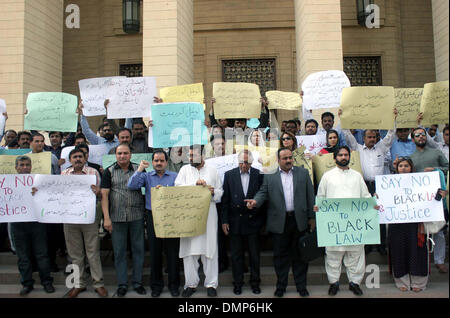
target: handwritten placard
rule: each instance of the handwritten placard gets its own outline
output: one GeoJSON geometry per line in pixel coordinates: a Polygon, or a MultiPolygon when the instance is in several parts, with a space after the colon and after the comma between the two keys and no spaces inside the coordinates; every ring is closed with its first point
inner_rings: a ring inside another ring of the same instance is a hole
{"type": "Polygon", "coordinates": [[[128,78],[122,78],[112,79],[106,93],[110,100],[110,104],[108,106],[107,117],[110,119],[133,118],[144,117],[151,117],[151,106],[153,103],[153,99],[156,94],[156,79],[153,77],[132,77],[128,78]]]}
{"type": "Polygon", "coordinates": [[[269,103],[268,105],[268,109],[298,110],[300,109],[302,104],[302,100],[299,93],[291,92],[286,92],[273,90],[271,91],[267,91],[265,94],[267,98],[269,103]]]}
{"type": "Polygon", "coordinates": [[[160,90],[160,98],[162,98],[165,103],[182,102],[197,102],[202,104],[205,110],[205,105],[203,104],[204,100],[204,92],[202,83],[195,83],[197,84],[192,84],[175,86],[162,88],[160,90]]]}
{"type": "Polygon", "coordinates": [[[444,215],[442,201],[435,200],[435,195],[440,186],[439,172],[433,171],[434,172],[416,173],[387,175],[375,176],[376,186],[376,192],[379,198],[378,202],[380,206],[380,224],[401,223],[415,223],[436,221],[440,221],[444,220],[444,215]]]}
{"type": "Polygon", "coordinates": [[[171,187],[151,188],[151,198],[152,212],[156,237],[163,238],[189,237],[201,235],[206,232],[206,228],[211,198],[211,193],[207,187],[199,186],[181,186],[179,187],[171,187]]]}
{"type": "Polygon", "coordinates": [[[2,114],[7,111],[6,107],[6,103],[5,100],[1,99],[0,100],[0,132],[4,132],[6,123],[6,117],[2,114]]]}
{"type": "Polygon", "coordinates": [[[207,165],[215,167],[221,178],[222,183],[223,185],[224,178],[224,174],[228,171],[232,169],[237,168],[239,163],[238,158],[238,154],[232,154],[234,155],[229,155],[212,158],[205,160],[205,162],[207,165]]]}
{"type": "MultiPolygon", "coordinates": [[[[51,174],[51,152],[42,152],[40,153],[27,153],[26,155],[31,159],[32,163],[32,174],[51,174]]],[[[16,174],[17,172],[15,168],[15,161],[18,155],[0,155],[0,174],[16,174]]]]}
{"type": "Polygon", "coordinates": [[[417,126],[417,116],[420,110],[420,105],[422,97],[423,92],[423,88],[394,88],[395,96],[395,107],[398,111],[398,115],[396,120],[397,128],[413,128],[417,126]]]}
{"type": "Polygon", "coordinates": [[[31,193],[31,189],[34,183],[34,175],[26,174],[19,174],[15,175],[0,175],[0,223],[27,222],[37,221],[32,203],[33,199],[31,193]]]}
{"type": "Polygon", "coordinates": [[[377,204],[375,198],[348,198],[338,199],[322,198],[316,197],[316,204],[319,208],[319,212],[316,213],[316,217],[318,246],[346,246],[355,245],[376,244],[380,244],[380,230],[378,218],[378,211],[373,208],[377,204]]]}
{"type": "Polygon", "coordinates": [[[50,131],[73,132],[77,132],[78,115],[76,111],[78,104],[78,100],[77,96],[65,93],[55,92],[39,92],[35,93],[29,93],[26,104],[28,112],[25,116],[24,121],[24,130],[43,130],[50,131]]]}
{"type": "Polygon", "coordinates": [[[342,95],[341,102],[342,113],[341,118],[341,125],[343,129],[394,129],[394,115],[393,111],[395,103],[395,95],[393,87],[381,86],[369,86],[367,87],[354,87],[344,88],[342,95]]]}
{"type": "Polygon", "coordinates": [[[307,151],[315,155],[316,154],[320,152],[320,150],[326,147],[326,135],[325,134],[321,134],[317,135],[308,135],[296,136],[298,148],[304,146],[306,151],[307,151]]]}
{"type": "Polygon", "coordinates": [[[428,127],[434,124],[443,124],[448,123],[449,119],[449,80],[445,81],[425,84],[424,87],[422,98],[420,106],[420,112],[423,112],[422,126],[428,127]]]}
{"type": "Polygon", "coordinates": [[[314,109],[339,107],[341,99],[341,96],[343,89],[351,86],[348,78],[343,71],[335,70],[317,72],[309,75],[302,84],[303,96],[303,107],[309,110],[314,109]]]}
{"type": "Polygon", "coordinates": [[[168,148],[178,146],[188,146],[196,144],[200,144],[204,145],[208,143],[208,131],[204,123],[205,116],[202,104],[198,103],[161,103],[152,106],[153,126],[149,131],[149,146],[156,148],[168,148]]]}
{"type": "Polygon", "coordinates": [[[261,112],[260,91],[258,85],[250,83],[215,82],[213,85],[213,95],[216,101],[214,105],[214,115],[216,119],[235,118],[259,118],[261,112]]]}
{"type": "MultiPolygon", "coordinates": [[[[312,160],[313,160],[313,167],[315,176],[317,183],[319,183],[324,173],[336,167],[336,164],[332,152],[327,154],[319,155],[314,156],[312,160]]],[[[360,160],[360,155],[358,151],[352,151],[349,166],[349,168],[358,171],[362,176],[362,172],[360,160]]]]}
{"type": "Polygon", "coordinates": [[[314,184],[313,164],[312,159],[308,158],[305,157],[304,153],[305,147],[296,148],[293,152],[294,166],[302,167],[308,170],[309,175],[312,182],[314,184]]]}
{"type": "MultiPolygon", "coordinates": [[[[148,172],[153,170],[152,161],[152,153],[133,153],[130,160],[132,162],[139,165],[141,161],[141,160],[145,160],[149,162],[150,166],[145,170],[148,172]]],[[[103,155],[101,164],[104,169],[105,169],[117,162],[116,155],[114,154],[103,155]]]]}
{"type": "MultiPolygon", "coordinates": [[[[103,156],[107,154],[109,152],[110,148],[105,144],[101,144],[97,145],[89,145],[89,154],[88,161],[95,164],[102,165],[103,160],[103,156]]],[[[65,163],[61,166],[61,170],[68,169],[71,165],[69,158],[69,155],[71,151],[76,147],[72,146],[69,146],[71,147],[64,147],[61,152],[61,159],[65,159],[65,163]]]]}
{"type": "Polygon", "coordinates": [[[90,224],[94,223],[95,219],[96,205],[96,197],[90,186],[96,184],[96,175],[36,175],[34,181],[34,187],[38,190],[33,197],[33,205],[38,217],[39,222],[46,223],[90,224]]]}
{"type": "Polygon", "coordinates": [[[104,106],[104,101],[110,97],[107,94],[109,87],[114,84],[114,79],[123,78],[127,77],[102,77],[100,78],[92,78],[80,80],[78,81],[79,87],[81,100],[83,101],[83,112],[84,116],[93,116],[106,115],[106,110],[104,106]]]}

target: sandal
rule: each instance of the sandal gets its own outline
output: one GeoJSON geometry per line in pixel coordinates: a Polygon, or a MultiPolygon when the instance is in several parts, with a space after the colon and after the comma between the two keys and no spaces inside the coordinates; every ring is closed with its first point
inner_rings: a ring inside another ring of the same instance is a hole
{"type": "Polygon", "coordinates": [[[408,290],[408,288],[403,286],[398,288],[400,289],[399,290],[403,292],[409,291],[408,290]]]}
{"type": "Polygon", "coordinates": [[[420,288],[412,288],[413,291],[417,293],[422,291],[422,289],[420,288]]]}

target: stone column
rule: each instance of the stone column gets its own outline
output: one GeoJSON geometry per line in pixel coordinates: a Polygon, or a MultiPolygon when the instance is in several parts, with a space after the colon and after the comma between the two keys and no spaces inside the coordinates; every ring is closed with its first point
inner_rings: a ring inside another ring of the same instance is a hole
{"type": "Polygon", "coordinates": [[[432,0],[433,22],[434,43],[436,76],[436,81],[442,81],[449,80],[449,19],[448,21],[449,13],[449,4],[448,0],[432,0]]]}
{"type": "Polygon", "coordinates": [[[8,114],[7,129],[23,130],[23,115],[25,108],[28,92],[45,91],[61,91],[62,87],[63,30],[64,20],[64,11],[63,0],[1,0],[0,5],[0,67],[2,74],[0,81],[0,97],[6,100],[8,114]]]}
{"type": "Polygon", "coordinates": [[[143,70],[144,76],[156,76],[158,88],[169,86],[193,83],[194,79],[193,64],[193,0],[185,0],[181,1],[173,0],[145,0],[143,8],[143,70]]]}

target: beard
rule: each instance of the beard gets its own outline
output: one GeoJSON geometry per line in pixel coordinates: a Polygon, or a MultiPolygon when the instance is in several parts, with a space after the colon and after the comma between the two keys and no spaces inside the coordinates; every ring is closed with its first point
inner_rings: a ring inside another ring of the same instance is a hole
{"type": "Polygon", "coordinates": [[[336,160],[336,164],[341,167],[347,167],[349,164],[349,160],[344,159],[340,161],[336,160]]]}
{"type": "Polygon", "coordinates": [[[108,141],[112,141],[114,139],[114,135],[109,133],[108,133],[104,135],[104,138],[108,141]]]}
{"type": "Polygon", "coordinates": [[[425,147],[426,143],[426,141],[421,142],[423,141],[416,141],[415,144],[420,147],[425,147]]]}

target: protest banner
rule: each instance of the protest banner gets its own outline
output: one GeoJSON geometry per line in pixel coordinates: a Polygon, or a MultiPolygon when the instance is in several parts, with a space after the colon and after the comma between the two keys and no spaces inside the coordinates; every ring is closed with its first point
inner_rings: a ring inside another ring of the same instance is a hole
{"type": "MultiPolygon", "coordinates": [[[[336,167],[336,164],[333,157],[332,152],[327,154],[319,155],[314,156],[312,160],[313,160],[313,166],[315,178],[318,185],[324,173],[336,167]]],[[[362,172],[360,160],[360,155],[358,151],[352,151],[349,166],[349,168],[358,171],[362,176],[362,172]]]]}
{"type": "MultiPolygon", "coordinates": [[[[51,174],[51,152],[42,152],[40,153],[28,153],[25,155],[31,158],[32,164],[32,174],[51,174]]],[[[0,174],[16,174],[17,172],[15,168],[15,161],[18,155],[0,155],[0,174]]]]}
{"type": "Polygon", "coordinates": [[[377,203],[381,206],[379,212],[380,218],[380,224],[403,223],[416,223],[438,221],[444,220],[443,206],[442,201],[435,200],[435,195],[441,186],[438,170],[433,172],[415,173],[387,175],[380,175],[375,177],[376,187],[376,192],[379,198],[377,203]]]}
{"type": "Polygon", "coordinates": [[[312,159],[306,158],[304,154],[305,147],[303,146],[298,148],[293,151],[294,166],[301,167],[305,168],[308,172],[312,183],[314,186],[315,180],[314,182],[313,165],[312,159]]]}
{"type": "Polygon", "coordinates": [[[316,197],[316,204],[319,208],[319,212],[316,213],[316,218],[318,245],[319,247],[328,246],[343,246],[373,244],[380,244],[380,228],[378,218],[378,211],[373,207],[377,204],[375,198],[322,198],[316,197]]]}
{"type": "Polygon", "coordinates": [[[417,116],[420,110],[420,105],[422,97],[423,92],[423,88],[394,88],[395,96],[395,107],[398,111],[398,115],[396,120],[397,128],[413,128],[417,126],[417,116]]]}
{"type": "Polygon", "coordinates": [[[315,155],[320,152],[320,150],[327,146],[326,138],[326,134],[321,134],[317,135],[308,135],[296,136],[298,148],[299,147],[305,146],[305,151],[307,151],[315,155]]]}
{"type": "Polygon", "coordinates": [[[162,187],[158,189],[151,187],[151,201],[153,220],[155,229],[156,237],[161,238],[166,238],[189,237],[201,235],[206,232],[206,228],[211,198],[211,193],[208,187],[198,186],[181,186],[177,187],[162,187]]]}
{"type": "Polygon", "coordinates": [[[432,83],[428,83],[424,85],[423,93],[420,106],[420,112],[423,112],[423,118],[421,124],[426,127],[429,127],[434,124],[444,124],[448,123],[449,119],[449,80],[445,81],[438,82],[432,83]]]}
{"type": "Polygon", "coordinates": [[[37,221],[32,202],[31,188],[33,187],[34,181],[34,175],[28,174],[17,174],[15,175],[0,175],[0,223],[29,222],[37,221]]]}
{"type": "MultiPolygon", "coordinates": [[[[110,148],[105,144],[101,144],[97,145],[89,145],[89,155],[88,160],[89,162],[97,164],[101,166],[103,161],[103,156],[109,152],[110,148]]],[[[65,163],[61,166],[61,171],[66,169],[70,167],[71,165],[70,161],[69,160],[69,155],[71,151],[76,147],[72,146],[69,146],[71,147],[65,147],[62,149],[60,158],[65,159],[65,163]]]]}
{"type": "MultiPolygon", "coordinates": [[[[141,161],[141,160],[145,160],[149,162],[150,166],[145,170],[148,172],[153,170],[152,161],[152,153],[133,153],[130,160],[132,162],[139,165],[141,161]]],[[[101,164],[100,165],[105,169],[112,165],[112,164],[116,163],[116,155],[114,154],[105,154],[107,155],[103,155],[101,164]]]]}
{"type": "Polygon", "coordinates": [[[94,223],[96,210],[96,196],[90,186],[96,184],[96,175],[36,175],[34,179],[34,187],[38,190],[33,197],[33,207],[37,214],[38,222],[44,223],[90,224],[94,223]]]}
{"type": "Polygon", "coordinates": [[[200,144],[204,145],[208,143],[208,130],[204,123],[205,117],[203,106],[199,103],[164,103],[152,105],[153,126],[149,131],[149,147],[158,148],[168,148],[176,146],[190,146],[196,144],[200,144]]]}
{"type": "Polygon", "coordinates": [[[0,100],[0,132],[4,132],[5,130],[6,121],[6,117],[2,114],[6,112],[7,112],[6,105],[6,104],[5,100],[1,99],[0,100]]]}
{"type": "Polygon", "coordinates": [[[109,98],[108,93],[108,88],[112,85],[114,80],[120,78],[127,78],[123,76],[118,77],[110,77],[92,78],[80,80],[78,81],[80,93],[80,97],[83,103],[83,115],[88,117],[89,116],[93,116],[106,115],[106,110],[104,106],[104,101],[109,98]]]}
{"type": "Polygon", "coordinates": [[[132,77],[128,78],[116,78],[111,80],[110,85],[107,89],[105,94],[109,97],[110,102],[108,106],[107,115],[108,119],[135,118],[142,117],[151,117],[151,106],[153,103],[153,99],[156,94],[156,79],[153,77],[132,77]]]}
{"type": "Polygon", "coordinates": [[[341,96],[343,89],[351,86],[348,78],[343,71],[335,70],[331,70],[329,71],[322,71],[311,74],[306,78],[302,84],[303,96],[303,108],[310,110],[314,109],[339,107],[341,99],[341,96]]]}
{"type": "Polygon", "coordinates": [[[35,93],[29,93],[27,98],[26,105],[28,112],[24,118],[24,130],[43,130],[50,131],[73,132],[77,132],[78,116],[76,110],[78,106],[78,100],[77,96],[65,93],[53,92],[39,92],[35,93]]]}
{"type": "Polygon", "coordinates": [[[33,150],[29,149],[4,149],[0,148],[0,155],[12,155],[16,156],[19,155],[23,155],[31,152],[33,150]]]}
{"type": "Polygon", "coordinates": [[[228,171],[232,169],[237,168],[239,163],[238,160],[238,154],[231,154],[233,155],[229,155],[206,159],[205,162],[207,165],[212,166],[216,169],[219,174],[221,178],[222,183],[223,185],[224,178],[224,174],[228,171]]]}
{"type": "Polygon", "coordinates": [[[300,109],[302,105],[302,101],[301,97],[299,93],[291,92],[286,92],[273,90],[271,91],[267,91],[265,94],[269,103],[268,108],[269,110],[273,109],[296,110],[300,109]]]}
{"type": "Polygon", "coordinates": [[[213,85],[213,96],[216,101],[214,105],[214,115],[216,119],[235,118],[259,118],[261,113],[261,103],[260,99],[261,97],[259,87],[257,84],[248,83],[214,82],[213,85]]]}
{"type": "Polygon", "coordinates": [[[197,83],[195,84],[181,85],[162,88],[160,90],[160,97],[164,103],[185,102],[197,102],[202,104],[205,110],[203,83],[197,83]]]}
{"type": "Polygon", "coordinates": [[[394,115],[393,111],[395,104],[395,95],[393,87],[383,86],[368,86],[366,87],[354,87],[344,88],[341,99],[341,104],[342,114],[340,120],[343,129],[385,129],[389,130],[394,128],[394,115]]]}

